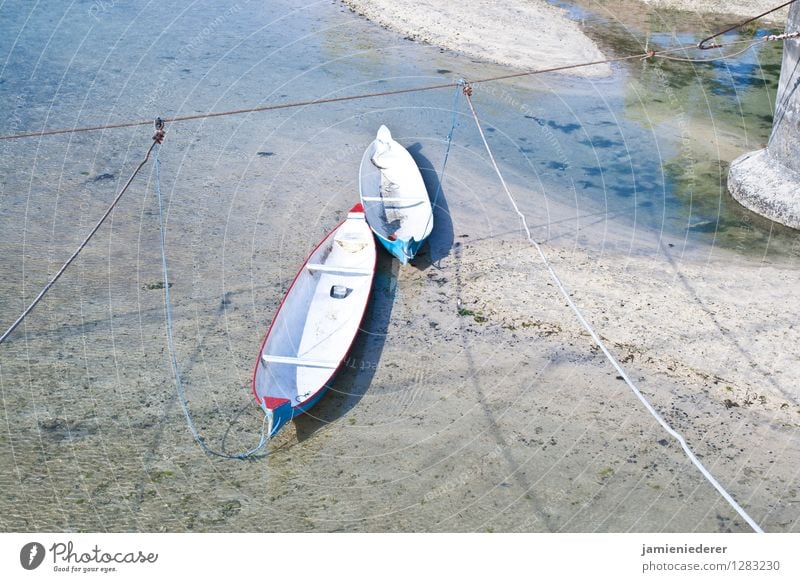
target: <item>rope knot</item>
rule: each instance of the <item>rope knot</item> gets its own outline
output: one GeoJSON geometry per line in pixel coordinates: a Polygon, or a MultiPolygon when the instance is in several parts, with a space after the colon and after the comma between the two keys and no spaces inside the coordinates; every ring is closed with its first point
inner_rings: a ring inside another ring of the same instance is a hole
{"type": "Polygon", "coordinates": [[[467,97],[471,97],[473,93],[472,85],[464,80],[463,85],[463,94],[467,97]]]}
{"type": "Polygon", "coordinates": [[[165,124],[164,120],[157,116],[154,123],[155,127],[155,132],[152,139],[158,144],[162,144],[165,137],[165,129],[164,131],[165,124]]]}

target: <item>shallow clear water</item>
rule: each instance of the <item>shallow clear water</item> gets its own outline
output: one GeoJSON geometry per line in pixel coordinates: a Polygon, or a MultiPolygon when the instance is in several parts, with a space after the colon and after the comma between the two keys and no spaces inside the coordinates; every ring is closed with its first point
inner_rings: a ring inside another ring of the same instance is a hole
{"type": "MultiPolygon", "coordinates": [[[[13,113],[0,120],[2,133],[171,116],[370,91],[494,73],[498,70],[387,35],[365,26],[337,5],[238,2],[223,10],[206,3],[158,7],[149,3],[94,2],[73,3],[68,10],[43,3],[34,9],[6,7],[2,24],[4,64],[1,90],[13,113]]],[[[796,235],[742,209],[726,195],[724,179],[730,159],[767,141],[780,61],[780,44],[771,44],[730,61],[699,65],[661,61],[618,66],[610,79],[585,81],[551,75],[476,88],[476,101],[499,156],[532,198],[527,210],[543,224],[542,196],[572,208],[574,213],[603,216],[695,245],[720,245],[758,254],[790,254],[796,235]]],[[[320,158],[349,145],[357,150],[362,144],[341,144],[342,133],[367,137],[380,116],[408,139],[421,138],[431,163],[438,167],[449,122],[450,91],[440,91],[176,125],[172,148],[192,148],[182,159],[176,184],[201,174],[196,148],[212,144],[218,151],[214,166],[237,160],[240,180],[261,179],[253,174],[268,161],[256,152],[274,150],[274,141],[297,144],[298,156],[320,158]]],[[[3,179],[9,189],[42,189],[43,184],[83,175],[120,174],[112,161],[139,154],[143,130],[0,144],[6,168],[19,167],[19,184],[3,179]]],[[[696,42],[700,35],[673,31],[693,28],[691,18],[647,19],[647,31],[618,22],[589,2],[584,8],[571,4],[571,12],[603,46],[617,54],[641,51],[646,38],[653,48],[696,42]]],[[[453,166],[459,171],[458,148],[480,149],[462,102],[453,166]]]]}
{"type": "MultiPolygon", "coordinates": [[[[636,154],[644,157],[644,174],[634,171],[611,174],[626,184],[635,187],[646,208],[662,216],[664,231],[682,236],[688,244],[720,246],[753,256],[797,257],[798,234],[742,208],[726,192],[726,178],[730,161],[743,153],[764,147],[769,137],[782,51],[782,43],[767,43],[735,57],[710,63],[684,63],[664,60],[629,66],[624,111],[619,117],[633,119],[654,132],[651,138],[636,154]],[[659,176],[655,183],[648,178],[653,175],[659,176]]],[[[744,20],[737,16],[705,17],[674,10],[637,9],[624,0],[601,3],[590,0],[580,0],[575,3],[551,2],[567,9],[601,47],[619,54],[639,53],[645,50],[694,45],[705,36],[744,20]]],[[[742,33],[733,32],[723,35],[718,42],[731,43],[778,32],[777,28],[760,28],[751,23],[742,33]]],[[[738,51],[741,46],[732,44],[722,51],[686,50],[675,55],[683,58],[704,59],[738,51]]],[[[607,189],[608,195],[625,194],[623,190],[607,189]]]]}
{"type": "MultiPolygon", "coordinates": [[[[443,466],[487,469],[484,497],[498,504],[508,484],[486,468],[501,458],[451,459],[452,446],[464,444],[432,424],[425,434],[437,443],[429,449],[406,434],[418,458],[387,443],[387,452],[362,459],[344,445],[374,438],[355,412],[341,420],[356,402],[395,398],[386,422],[397,429],[418,422],[400,414],[425,402],[424,422],[452,423],[428,388],[436,382],[454,384],[427,357],[432,345],[484,342],[476,354],[498,349],[491,337],[472,340],[460,326],[445,341],[434,325],[410,339],[389,325],[411,325],[421,281],[410,276],[399,286],[397,269],[384,260],[377,278],[378,299],[371,316],[378,331],[360,342],[360,369],[349,373],[350,391],[331,398],[319,414],[345,432],[357,417],[359,426],[339,440],[322,435],[292,449],[280,441],[268,463],[227,466],[205,458],[190,439],[176,403],[164,338],[158,229],[150,166],[97,237],[10,343],[0,346],[0,377],[7,430],[3,436],[1,529],[213,530],[333,529],[338,523],[327,488],[334,479],[340,496],[352,495],[346,522],[351,529],[427,529],[426,513],[402,513],[430,491],[429,477],[443,466]],[[380,521],[396,511],[400,521],[380,521]]],[[[447,173],[439,175],[455,90],[445,90],[173,124],[161,155],[162,186],[168,202],[168,236],[179,361],[202,432],[231,451],[253,446],[261,417],[248,392],[252,365],[268,321],[299,262],[356,200],[360,155],[381,122],[411,149],[430,183],[441,178],[444,198],[427,260],[434,264],[466,241],[519,237],[519,222],[503,196],[462,100],[447,173]]],[[[634,63],[615,67],[610,79],[587,80],[551,75],[475,87],[474,100],[497,158],[538,238],[599,252],[660,254],[664,243],[707,256],[721,245],[743,253],[789,258],[798,255],[797,236],[739,208],[723,191],[726,162],[767,139],[781,48],[769,46],[732,64],[634,63]]],[[[0,134],[193,114],[503,74],[506,70],[400,38],[362,20],[334,2],[239,1],[221,9],[218,3],[81,1],[4,4],[0,11],[0,99],[5,105],[0,134]]],[[[0,236],[3,322],[10,322],[81,240],[150,145],[151,130],[140,128],[0,142],[0,236]]],[[[641,51],[642,35],[600,16],[587,20],[587,28],[611,52],[641,51]]],[[[573,510],[558,496],[547,518],[521,529],[556,529],[573,510]]],[[[470,380],[488,368],[486,386],[509,367],[469,361],[470,380]]],[[[650,42],[671,45],[670,24],[654,22],[650,42]]],[[[516,391],[512,404],[538,405],[522,383],[508,382],[516,391]]],[[[552,364],[533,344],[511,353],[552,364]]],[[[297,423],[299,440],[321,429],[307,419],[297,423]]],[[[482,518],[456,524],[455,529],[478,529],[482,518]]],[[[565,364],[561,386],[572,383],[573,369],[565,364]]],[[[446,294],[454,284],[424,280],[446,294]]],[[[575,518],[578,531],[592,522],[575,518]]]]}

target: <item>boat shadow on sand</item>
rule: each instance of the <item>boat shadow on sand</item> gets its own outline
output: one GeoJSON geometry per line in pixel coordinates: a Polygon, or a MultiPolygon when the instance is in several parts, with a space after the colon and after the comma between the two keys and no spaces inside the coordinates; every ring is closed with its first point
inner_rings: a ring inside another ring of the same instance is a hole
{"type": "Polygon", "coordinates": [[[441,179],[430,160],[421,153],[422,144],[416,143],[406,148],[416,163],[420,171],[433,207],[433,228],[426,245],[423,246],[415,258],[408,263],[415,268],[422,271],[426,270],[432,265],[436,266],[444,258],[450,254],[454,241],[454,231],[449,209],[443,188],[441,191],[441,179]]]}
{"type": "Polygon", "coordinates": [[[379,248],[377,256],[376,269],[370,302],[352,347],[329,389],[313,408],[293,420],[298,442],[302,442],[327,425],[336,421],[344,416],[355,407],[367,391],[379,366],[395,299],[399,269],[399,262],[379,248]]]}

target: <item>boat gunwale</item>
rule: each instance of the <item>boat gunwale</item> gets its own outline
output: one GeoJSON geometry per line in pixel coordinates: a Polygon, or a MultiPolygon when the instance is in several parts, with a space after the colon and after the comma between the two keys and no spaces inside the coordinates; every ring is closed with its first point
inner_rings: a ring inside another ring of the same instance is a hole
{"type": "MultiPolygon", "coordinates": [[[[304,273],[311,258],[344,224],[347,220],[354,219],[366,221],[366,214],[361,203],[352,207],[348,214],[363,214],[363,218],[356,218],[349,215],[341,221],[314,247],[298,270],[283,297],[268,328],[258,354],[252,377],[252,391],[257,403],[266,411],[267,407],[258,394],[256,386],[256,378],[260,364],[261,366],[263,352],[275,323],[278,319],[284,305],[300,275],[304,273]],[[359,211],[355,209],[359,206],[363,208],[359,211]]],[[[304,405],[318,397],[336,375],[341,367],[344,360],[343,359],[316,391],[311,394],[302,401],[292,405],[292,409],[296,411],[305,412],[304,405]]],[[[345,352],[345,356],[350,352],[357,336],[372,295],[372,282],[371,280],[359,322],[359,327],[354,334],[345,352]]],[[[372,242],[373,255],[371,279],[374,280],[375,271],[377,264],[377,251],[373,237],[372,242]]]]}

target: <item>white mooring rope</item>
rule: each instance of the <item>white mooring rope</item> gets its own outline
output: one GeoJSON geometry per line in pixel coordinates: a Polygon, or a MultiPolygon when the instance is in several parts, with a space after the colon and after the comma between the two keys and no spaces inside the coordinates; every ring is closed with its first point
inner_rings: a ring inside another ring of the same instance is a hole
{"type": "Polygon", "coordinates": [[[269,420],[269,415],[265,415],[262,425],[260,439],[257,446],[239,454],[230,454],[215,450],[208,446],[196,427],[189,411],[188,401],[178,365],[173,333],[173,323],[168,266],[166,255],[166,229],[160,179],[160,141],[154,155],[155,175],[155,191],[157,199],[159,215],[160,247],[162,263],[164,294],[165,320],[166,333],[171,365],[175,380],[179,402],[188,427],[192,435],[203,451],[210,455],[230,459],[247,459],[262,449],[268,441],[271,424],[269,420]]]}
{"type": "Polygon", "coordinates": [[[728,503],[750,526],[756,533],[764,533],[760,527],[732,497],[704,466],[689,447],[685,439],[666,422],[647,400],[630,378],[614,356],[609,351],[597,333],[575,304],[548,260],[541,247],[533,238],[524,215],[519,209],[498,167],[487,141],[471,99],[471,88],[468,84],[463,91],[486,150],[493,167],[514,210],[521,220],[528,241],[535,247],[548,270],[554,282],[581,324],[590,335],[609,361],[619,373],[629,387],[650,413],[663,428],[669,434],[679,442],[687,456],[708,481],[728,503]]]}

